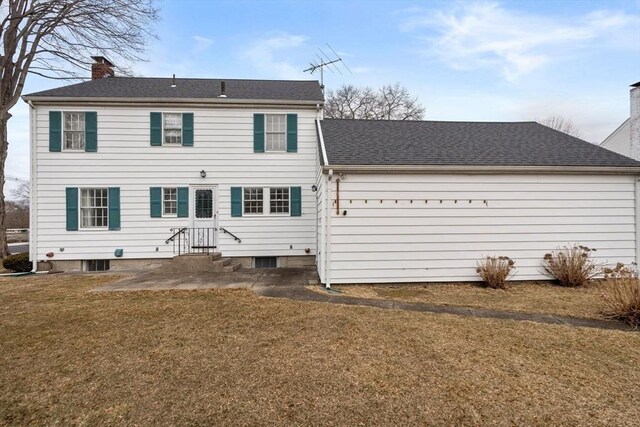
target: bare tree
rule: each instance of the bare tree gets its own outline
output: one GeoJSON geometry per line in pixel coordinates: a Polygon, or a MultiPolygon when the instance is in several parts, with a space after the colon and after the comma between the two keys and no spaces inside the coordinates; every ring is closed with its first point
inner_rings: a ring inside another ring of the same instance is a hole
{"type": "Polygon", "coordinates": [[[578,138],[582,138],[582,134],[581,131],[575,123],[571,120],[565,117],[558,115],[554,114],[546,118],[538,121],[542,124],[546,126],[559,131],[578,138]]]}
{"type": "Polygon", "coordinates": [[[154,0],[0,0],[0,173],[0,258],[9,254],[6,239],[4,184],[4,169],[8,147],[7,123],[11,117],[10,110],[18,101],[22,93],[27,75],[33,74],[56,79],[79,79],[91,68],[87,58],[91,54],[102,54],[123,63],[144,59],[142,55],[149,39],[154,37],[150,28],[159,16],[154,0]]]}
{"type": "Polygon", "coordinates": [[[15,199],[15,202],[19,205],[23,207],[29,207],[30,203],[30,186],[29,182],[22,182],[12,191],[12,195],[15,199]]]}
{"type": "Polygon", "coordinates": [[[382,120],[418,120],[422,119],[425,111],[424,107],[420,104],[417,97],[412,97],[407,89],[396,82],[392,85],[386,85],[375,91],[368,87],[356,87],[352,85],[344,85],[335,91],[329,91],[325,105],[325,117],[330,118],[353,119],[382,120]]]}

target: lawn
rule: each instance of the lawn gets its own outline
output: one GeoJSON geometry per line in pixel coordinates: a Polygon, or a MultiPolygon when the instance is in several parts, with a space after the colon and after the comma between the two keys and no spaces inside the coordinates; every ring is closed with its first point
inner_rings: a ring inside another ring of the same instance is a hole
{"type": "Polygon", "coordinates": [[[335,305],[262,298],[246,290],[92,293],[87,290],[114,279],[110,276],[55,275],[0,280],[0,423],[12,425],[38,424],[237,425],[411,425],[438,424],[497,425],[636,425],[640,415],[640,333],[602,330],[335,305]]]}
{"type": "Polygon", "coordinates": [[[332,287],[348,296],[371,298],[377,298],[400,301],[452,305],[500,310],[602,319],[601,312],[603,308],[601,296],[607,286],[605,282],[596,280],[583,287],[567,288],[543,281],[533,282],[513,282],[507,290],[486,288],[474,283],[452,283],[390,286],[384,285],[350,285],[332,287]]]}

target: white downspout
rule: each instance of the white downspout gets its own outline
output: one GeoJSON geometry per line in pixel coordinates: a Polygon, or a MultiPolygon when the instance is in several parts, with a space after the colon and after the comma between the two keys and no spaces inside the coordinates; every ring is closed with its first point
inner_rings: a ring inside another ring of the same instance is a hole
{"type": "Polygon", "coordinates": [[[640,268],[640,178],[636,178],[634,187],[635,193],[634,208],[635,206],[635,255],[636,269],[640,268]]]}
{"type": "Polygon", "coordinates": [[[326,191],[326,204],[325,211],[326,225],[325,248],[325,286],[327,290],[331,290],[331,218],[332,216],[331,197],[333,169],[330,169],[327,176],[326,183],[327,190],[326,191]]]}
{"type": "Polygon", "coordinates": [[[37,154],[37,143],[36,110],[34,105],[31,100],[27,101],[29,106],[30,132],[30,205],[29,243],[29,257],[32,262],[32,271],[34,274],[37,270],[37,249],[36,245],[37,239],[37,179],[36,158],[37,154]]]}

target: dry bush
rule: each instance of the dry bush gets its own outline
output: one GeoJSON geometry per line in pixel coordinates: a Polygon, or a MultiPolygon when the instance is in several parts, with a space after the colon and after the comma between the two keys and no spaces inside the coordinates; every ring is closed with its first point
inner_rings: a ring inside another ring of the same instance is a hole
{"type": "Polygon", "coordinates": [[[605,280],[608,286],[606,287],[602,296],[605,307],[603,314],[607,317],[613,319],[621,320],[631,325],[637,329],[640,325],[640,280],[637,272],[634,267],[618,263],[614,269],[607,268],[603,269],[605,280]]]}
{"type": "Polygon", "coordinates": [[[487,256],[484,260],[478,261],[476,271],[480,276],[488,287],[495,289],[505,289],[507,286],[507,281],[512,277],[515,272],[515,262],[508,257],[504,256],[495,257],[487,256]]]}
{"type": "Polygon", "coordinates": [[[550,253],[545,254],[543,261],[544,272],[550,276],[556,279],[561,286],[571,287],[584,286],[590,280],[599,274],[601,270],[599,265],[590,257],[591,252],[595,252],[597,250],[581,245],[573,244],[575,245],[561,247],[550,253]]]}

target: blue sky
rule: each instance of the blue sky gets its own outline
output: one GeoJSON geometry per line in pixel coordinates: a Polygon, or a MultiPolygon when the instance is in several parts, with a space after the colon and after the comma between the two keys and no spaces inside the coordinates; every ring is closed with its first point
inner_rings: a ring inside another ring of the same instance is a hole
{"type": "MultiPolygon", "coordinates": [[[[541,119],[552,114],[562,115],[574,121],[588,141],[599,142],[629,116],[629,85],[640,80],[640,0],[442,1],[231,1],[165,0],[160,2],[161,20],[155,29],[159,39],[150,43],[147,63],[123,64],[142,76],[214,77],[232,78],[299,79],[318,78],[302,71],[321,49],[328,53],[326,42],[338,51],[353,73],[325,73],[325,84],[329,90],[348,83],[376,87],[388,83],[401,82],[426,105],[426,120],[516,121],[541,119]]],[[[29,174],[28,143],[28,108],[22,102],[14,109],[9,131],[10,141],[7,174],[27,179],[29,174]]],[[[60,86],[61,82],[31,76],[23,93],[60,86]]]]}

